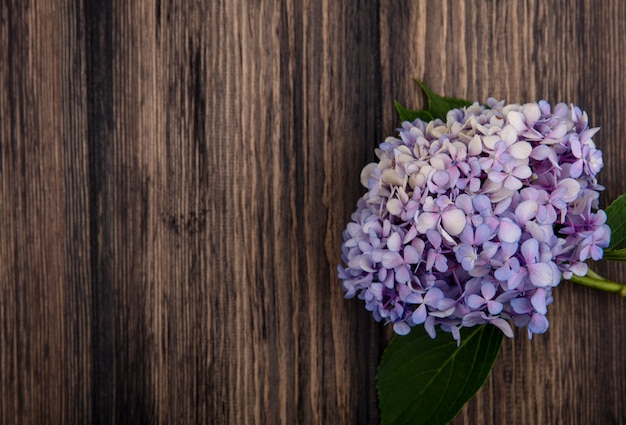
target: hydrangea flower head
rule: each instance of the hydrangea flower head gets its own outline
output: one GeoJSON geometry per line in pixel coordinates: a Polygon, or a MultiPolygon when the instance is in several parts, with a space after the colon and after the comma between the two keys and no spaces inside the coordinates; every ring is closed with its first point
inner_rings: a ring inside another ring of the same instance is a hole
{"type": "Polygon", "coordinates": [[[544,333],[548,329],[547,307],[552,301],[552,290],[564,278],[587,273],[586,259],[599,260],[611,240],[605,212],[598,209],[599,192],[604,188],[597,183],[596,176],[603,166],[602,154],[591,140],[598,128],[589,128],[587,115],[577,107],[560,103],[553,108],[547,101],[518,105],[489,99],[486,106],[476,103],[468,107],[449,111],[445,120],[403,122],[398,137],[388,137],[376,151],[379,162],[368,164],[362,171],[361,182],[367,189],[343,234],[342,263],[337,269],[347,298],[359,297],[376,320],[392,323],[396,334],[408,334],[412,326],[423,325],[433,339],[438,329],[452,333],[458,342],[460,328],[489,323],[498,327],[509,337],[513,336],[511,325],[528,328],[528,335],[544,333]]]}

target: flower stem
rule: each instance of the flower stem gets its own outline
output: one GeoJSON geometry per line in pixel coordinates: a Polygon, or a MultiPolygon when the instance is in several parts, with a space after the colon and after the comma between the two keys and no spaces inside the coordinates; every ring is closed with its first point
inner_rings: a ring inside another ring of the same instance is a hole
{"type": "Polygon", "coordinates": [[[606,279],[593,271],[594,270],[588,269],[587,276],[595,279],[600,280],[606,281],[608,279],[606,279]]]}
{"type": "Polygon", "coordinates": [[[616,293],[623,297],[626,297],[626,285],[625,285],[608,280],[602,277],[589,269],[587,276],[581,276],[573,275],[570,280],[575,283],[590,287],[596,289],[603,290],[609,292],[616,293]]]}

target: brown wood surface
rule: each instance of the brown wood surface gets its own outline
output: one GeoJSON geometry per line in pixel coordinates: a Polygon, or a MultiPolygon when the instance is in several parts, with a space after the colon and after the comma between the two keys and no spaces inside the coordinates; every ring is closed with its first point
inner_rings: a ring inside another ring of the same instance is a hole
{"type": "MultiPolygon", "coordinates": [[[[544,99],[577,103],[589,112],[592,125],[603,127],[595,139],[605,156],[603,205],[626,190],[626,77],[626,1],[527,0],[474,2],[313,0],[299,2],[272,0],[138,1],[1,0],[0,17],[0,422],[8,424],[155,424],[194,423],[231,424],[376,424],[379,419],[374,388],[375,369],[389,332],[374,322],[358,300],[344,300],[336,272],[342,230],[362,190],[358,179],[361,167],[374,158],[373,148],[398,125],[392,104],[394,98],[414,107],[425,106],[411,79],[418,76],[439,93],[481,100],[491,96],[517,102],[544,99]]],[[[528,342],[524,332],[506,343],[487,384],[463,410],[454,424],[626,424],[626,300],[565,283],[556,290],[549,332],[528,342]]],[[[614,280],[626,280],[625,267],[601,264],[596,269],[614,280]]]]}

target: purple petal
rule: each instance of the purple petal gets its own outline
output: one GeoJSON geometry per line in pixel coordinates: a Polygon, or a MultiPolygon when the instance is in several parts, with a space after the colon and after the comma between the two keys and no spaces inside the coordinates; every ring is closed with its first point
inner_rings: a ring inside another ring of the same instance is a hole
{"type": "Polygon", "coordinates": [[[425,243],[422,239],[416,238],[411,242],[411,246],[416,250],[420,257],[421,257],[424,251],[425,247],[425,243]]]}
{"type": "Polygon", "coordinates": [[[511,205],[512,200],[511,196],[506,198],[498,202],[493,211],[495,215],[496,214],[499,215],[508,210],[510,205],[511,205]]]}
{"type": "Polygon", "coordinates": [[[430,289],[429,289],[425,296],[424,297],[424,303],[432,307],[436,307],[438,301],[444,297],[444,296],[443,292],[438,288],[434,287],[430,289]]]}
{"type": "Polygon", "coordinates": [[[468,297],[467,302],[467,306],[475,310],[481,307],[485,302],[484,298],[478,295],[473,294],[468,297]]]}
{"type": "Polygon", "coordinates": [[[385,279],[381,282],[383,282],[384,286],[390,289],[394,289],[395,285],[395,274],[392,270],[388,270],[385,279]]]}
{"type": "Polygon", "coordinates": [[[488,241],[483,243],[483,251],[481,252],[479,257],[483,260],[490,260],[494,257],[497,252],[499,248],[499,244],[495,242],[488,241]]]}
{"type": "Polygon", "coordinates": [[[532,171],[529,166],[523,165],[524,166],[519,166],[514,169],[512,173],[512,175],[518,178],[519,179],[523,179],[528,178],[532,175],[532,171]]]}
{"type": "Polygon", "coordinates": [[[539,251],[539,245],[537,239],[529,239],[521,245],[520,251],[526,263],[527,264],[533,263],[538,255],[539,251]]]}
{"type": "Polygon", "coordinates": [[[483,296],[486,300],[488,300],[492,299],[495,295],[496,291],[496,287],[492,284],[490,283],[486,283],[481,286],[481,292],[483,296]]]}
{"type": "Polygon", "coordinates": [[[410,246],[405,246],[404,249],[403,254],[405,263],[410,264],[416,264],[420,261],[421,257],[421,255],[413,246],[409,245],[410,246]]]}
{"type": "Polygon", "coordinates": [[[403,322],[395,322],[393,326],[394,331],[399,335],[406,335],[411,332],[410,331],[410,327],[407,323],[403,322]]]}
{"type": "Polygon", "coordinates": [[[439,310],[431,311],[429,315],[440,318],[445,318],[450,316],[456,310],[455,306],[453,306],[445,310],[439,310]]]}
{"type": "Polygon", "coordinates": [[[553,274],[552,267],[547,263],[536,263],[527,265],[530,280],[535,286],[540,287],[545,287],[554,285],[553,278],[553,274]]]}
{"type": "Polygon", "coordinates": [[[505,320],[500,318],[498,318],[490,320],[490,323],[499,328],[503,332],[505,336],[509,338],[513,338],[514,334],[512,329],[509,323],[505,320]]]}
{"type": "Polygon", "coordinates": [[[455,202],[456,207],[463,211],[467,214],[473,213],[472,199],[469,195],[465,194],[460,194],[457,198],[455,202]]]}
{"type": "Polygon", "coordinates": [[[581,176],[583,169],[583,164],[582,160],[579,160],[571,164],[570,171],[570,176],[574,178],[577,178],[581,176]]]}
{"type": "Polygon", "coordinates": [[[361,260],[362,256],[360,255],[356,255],[348,261],[348,267],[357,270],[359,270],[361,266],[361,260]]]}
{"type": "Polygon", "coordinates": [[[591,248],[591,257],[594,261],[598,261],[603,258],[603,253],[604,253],[603,249],[596,245],[593,245],[591,248]]]}
{"type": "Polygon", "coordinates": [[[508,174],[498,171],[490,171],[488,175],[488,179],[496,183],[500,183],[504,181],[508,176],[508,174]]]}
{"type": "Polygon", "coordinates": [[[397,282],[403,284],[405,284],[411,280],[411,273],[410,273],[408,268],[406,267],[399,267],[395,272],[395,277],[397,282]]]}
{"type": "Polygon", "coordinates": [[[531,298],[531,303],[535,310],[539,313],[544,315],[547,313],[546,300],[546,294],[544,289],[539,288],[531,298]]]}
{"type": "Polygon", "coordinates": [[[496,270],[495,269],[494,276],[495,278],[501,281],[508,281],[512,274],[511,268],[506,264],[501,267],[496,270]]]}
{"type": "Polygon", "coordinates": [[[437,258],[437,253],[434,249],[430,249],[428,252],[426,260],[426,270],[430,271],[433,267],[437,258]]]}
{"type": "Polygon", "coordinates": [[[512,278],[511,276],[506,283],[508,289],[512,290],[517,288],[521,283],[525,281],[528,275],[528,273],[526,269],[520,269],[520,273],[513,274],[512,278]]]}
{"type": "Polygon", "coordinates": [[[458,303],[454,300],[449,298],[443,298],[437,302],[437,309],[443,311],[451,309],[449,308],[454,308],[457,304],[458,303]]]}
{"type": "Polygon", "coordinates": [[[382,259],[382,263],[383,267],[389,269],[397,267],[403,264],[404,260],[398,252],[388,252],[383,253],[382,259]]]}
{"type": "Polygon", "coordinates": [[[427,312],[426,308],[424,304],[421,304],[412,314],[412,320],[414,324],[421,324],[425,322],[427,317],[427,312]]]}
{"type": "MultiPolygon", "coordinates": [[[[423,303],[423,298],[420,293],[412,292],[405,297],[405,301],[410,304],[419,304],[423,303]]],[[[398,288],[406,288],[408,289],[406,285],[402,285],[398,288]]]]}
{"type": "Polygon", "coordinates": [[[571,264],[569,268],[572,273],[578,276],[585,276],[588,272],[588,266],[586,263],[582,262],[573,262],[575,263],[571,264]]]}
{"type": "Polygon", "coordinates": [[[577,137],[570,137],[570,147],[572,152],[576,158],[581,158],[582,154],[582,146],[580,142],[577,137]]]}
{"type": "Polygon", "coordinates": [[[435,269],[440,272],[443,273],[447,271],[448,269],[447,259],[445,255],[439,254],[437,256],[436,254],[435,265],[435,269]]]}
{"type": "Polygon", "coordinates": [[[510,301],[510,303],[511,307],[516,314],[525,314],[530,313],[533,309],[533,308],[530,301],[526,298],[515,298],[510,301]]]}
{"type": "Polygon", "coordinates": [[[477,245],[481,245],[488,241],[490,238],[492,233],[491,230],[487,224],[481,224],[476,228],[474,238],[474,243],[477,245]]]}
{"type": "Polygon", "coordinates": [[[501,251],[502,255],[506,258],[510,257],[516,253],[518,249],[518,244],[516,243],[509,243],[503,242],[501,245],[501,251]]]}
{"type": "Polygon", "coordinates": [[[541,145],[534,148],[530,156],[534,159],[538,160],[542,160],[546,159],[550,156],[554,156],[554,149],[546,145],[541,145]]]}
{"type": "Polygon", "coordinates": [[[435,318],[432,316],[428,316],[424,324],[424,327],[427,332],[432,339],[436,338],[435,323],[435,318]]]}
{"type": "Polygon", "coordinates": [[[362,255],[359,264],[361,269],[365,271],[370,273],[374,273],[376,271],[373,263],[370,256],[368,255],[362,255]]]}
{"type": "Polygon", "coordinates": [[[470,272],[475,269],[474,268],[474,264],[476,263],[476,253],[472,253],[474,254],[470,254],[462,259],[461,262],[461,267],[463,267],[463,270],[470,272]]]}
{"type": "Polygon", "coordinates": [[[490,314],[495,316],[499,314],[503,309],[503,304],[497,301],[488,301],[487,303],[487,307],[490,314]]]}
{"type": "Polygon", "coordinates": [[[528,326],[530,332],[537,334],[541,334],[545,333],[549,326],[549,322],[545,316],[538,313],[534,313],[530,321],[528,326]]]}
{"type": "Polygon", "coordinates": [[[429,229],[426,233],[428,241],[430,242],[433,247],[437,249],[441,247],[442,239],[442,238],[440,233],[433,229],[429,229]]]}
{"type": "Polygon", "coordinates": [[[472,204],[475,210],[481,214],[485,212],[486,211],[491,211],[492,209],[491,201],[490,201],[489,197],[483,194],[482,194],[475,196],[472,200],[472,204]]]}
{"type": "Polygon", "coordinates": [[[369,292],[378,300],[382,300],[383,285],[379,283],[372,283],[369,288],[369,292]]]}
{"type": "Polygon", "coordinates": [[[480,311],[476,311],[465,315],[463,318],[462,323],[464,327],[471,327],[480,324],[485,323],[486,319],[484,313],[480,311]]]}
{"type": "Polygon", "coordinates": [[[411,227],[404,237],[403,243],[406,244],[410,242],[416,237],[418,233],[416,228],[414,227],[416,226],[411,226],[411,227]]]}
{"type": "Polygon", "coordinates": [[[438,186],[443,187],[447,185],[448,184],[450,180],[450,175],[446,172],[442,171],[439,171],[435,172],[432,178],[433,182],[438,186]]]}

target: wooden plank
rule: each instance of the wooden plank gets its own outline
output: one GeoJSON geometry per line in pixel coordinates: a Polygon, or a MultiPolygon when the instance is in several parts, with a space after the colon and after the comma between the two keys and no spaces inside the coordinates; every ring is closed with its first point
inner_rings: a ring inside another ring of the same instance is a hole
{"type": "Polygon", "coordinates": [[[185,7],[157,2],[118,8],[114,18],[114,113],[116,125],[111,186],[117,189],[111,205],[115,276],[117,313],[128,314],[116,321],[116,343],[129,344],[125,355],[114,358],[125,394],[115,393],[115,406],[135,405],[136,419],[154,416],[159,422],[264,423],[270,422],[297,423],[353,422],[376,414],[372,382],[353,393],[362,380],[371,380],[378,356],[376,331],[370,321],[352,326],[369,330],[364,338],[375,350],[355,360],[359,368],[343,368],[364,340],[349,328],[349,314],[358,307],[336,309],[332,306],[342,302],[327,261],[326,242],[340,233],[340,219],[328,229],[329,201],[344,202],[341,191],[335,192],[333,174],[348,171],[354,179],[362,164],[324,163],[336,132],[357,128],[344,143],[356,153],[378,127],[359,123],[375,123],[376,110],[367,110],[365,104],[378,104],[377,91],[361,97],[377,68],[376,58],[352,51],[353,60],[346,64],[343,48],[365,27],[362,50],[376,44],[376,13],[337,2],[303,6],[275,1],[252,6],[246,2],[225,2],[185,7]],[[352,114],[333,117],[319,98],[325,96],[342,111],[350,107],[352,114]],[[363,16],[356,27],[329,20],[329,15],[363,16]],[[363,71],[366,78],[350,78],[363,71]]]}
{"type": "MultiPolygon", "coordinates": [[[[607,188],[601,199],[604,205],[626,190],[623,165],[626,158],[620,135],[626,131],[626,121],[615,116],[626,107],[623,95],[626,83],[623,77],[626,11],[624,2],[523,1],[467,3],[462,1],[414,2],[381,3],[381,53],[384,132],[390,132],[395,125],[392,101],[397,99],[408,105],[424,106],[424,100],[415,88],[411,78],[421,78],[438,93],[484,101],[489,95],[512,102],[534,101],[544,98],[554,103],[561,101],[578,104],[589,112],[592,125],[603,127],[594,140],[604,152],[605,168],[599,178],[607,188]]],[[[623,398],[626,381],[626,371],[621,354],[626,348],[626,339],[622,338],[626,316],[623,299],[564,283],[555,292],[555,300],[548,315],[551,325],[548,333],[529,342],[522,331],[511,341],[505,341],[504,349],[487,384],[462,412],[455,424],[482,424],[501,423],[514,424],[547,423],[554,424],[625,423],[626,419],[623,398]]],[[[599,264],[597,270],[615,280],[622,281],[625,274],[623,266],[599,264]]]]}
{"type": "MultiPolygon", "coordinates": [[[[336,274],[342,230],[361,192],[359,170],[374,158],[373,147],[397,126],[392,99],[417,106],[423,101],[410,80],[419,76],[439,92],[480,100],[490,95],[517,102],[545,98],[575,102],[589,111],[593,124],[604,127],[595,140],[605,152],[604,203],[626,190],[622,164],[626,154],[619,141],[626,124],[613,116],[622,109],[626,6],[615,0],[605,2],[535,1],[485,2],[471,7],[464,2],[245,1],[165,2],[160,0],[85,2],[6,0],[0,3],[0,423],[379,423],[373,381],[386,330],[375,324],[359,300],[344,300],[336,274]]],[[[621,400],[626,381],[621,355],[625,349],[623,299],[564,284],[555,294],[549,333],[528,342],[523,334],[506,344],[491,379],[454,423],[626,423],[621,400]]],[[[598,270],[619,281],[623,267],[602,265],[598,270]]]]}
{"type": "Polygon", "coordinates": [[[344,303],[335,270],[342,228],[354,205],[359,173],[379,133],[377,38],[377,4],[265,2],[257,5],[246,1],[175,4],[160,1],[56,3],[3,2],[1,34],[2,229],[2,323],[0,363],[2,422],[39,423],[330,423],[365,423],[377,416],[373,378],[379,354],[379,332],[360,305],[344,303]]]}
{"type": "Polygon", "coordinates": [[[88,423],[90,409],[91,341],[90,287],[86,284],[90,276],[87,194],[87,166],[84,144],[86,128],[83,56],[85,47],[81,39],[80,14],[75,5],[10,1],[0,5],[0,164],[1,169],[0,246],[0,421],[4,423],[88,423]]]}

